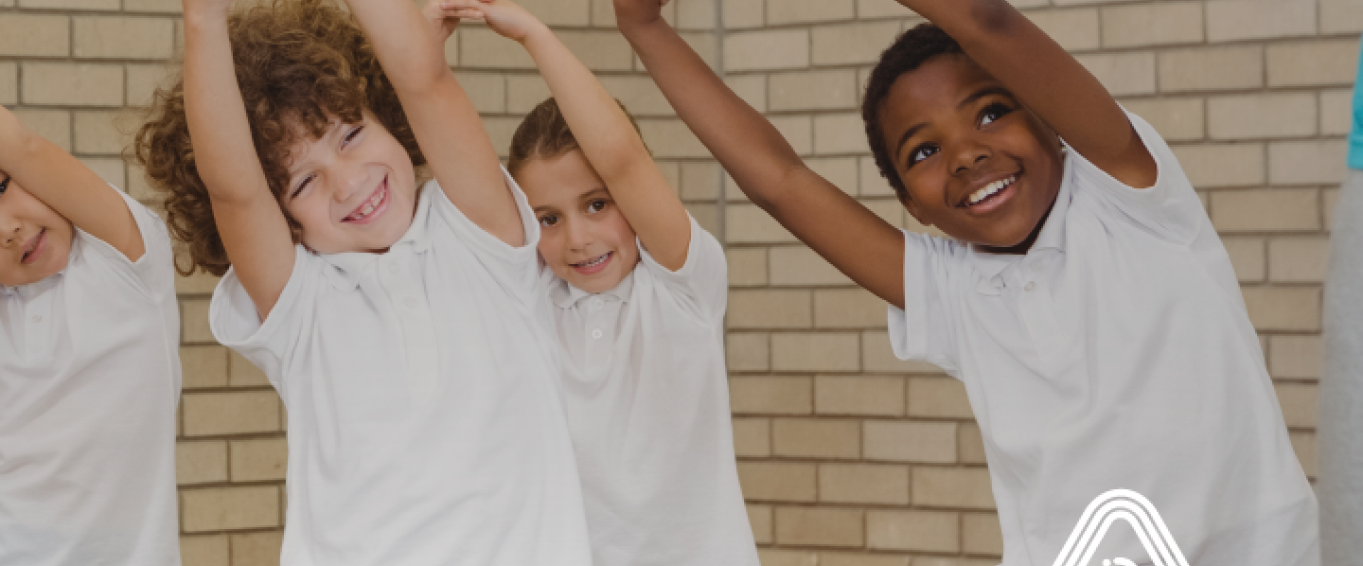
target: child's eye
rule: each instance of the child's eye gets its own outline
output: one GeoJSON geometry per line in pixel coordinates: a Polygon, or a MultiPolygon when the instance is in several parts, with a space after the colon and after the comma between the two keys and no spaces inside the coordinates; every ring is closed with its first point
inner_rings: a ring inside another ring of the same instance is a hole
{"type": "Polygon", "coordinates": [[[308,175],[302,179],[290,195],[290,199],[297,198],[306,187],[315,179],[315,175],[308,175]]]}
{"type": "Polygon", "coordinates": [[[605,209],[607,205],[607,201],[603,200],[593,200],[588,203],[587,207],[587,211],[591,213],[599,212],[605,209]]]}
{"type": "Polygon", "coordinates": [[[559,219],[556,215],[548,214],[540,217],[539,220],[540,225],[544,227],[551,227],[558,223],[559,219]]]}
{"type": "Polygon", "coordinates": [[[0,181],[0,195],[3,195],[5,193],[12,178],[11,176],[6,176],[3,181],[0,181]]]}
{"type": "Polygon", "coordinates": [[[936,154],[940,150],[937,146],[930,144],[924,144],[914,149],[910,156],[908,165],[911,166],[936,154]]]}
{"type": "Polygon", "coordinates": [[[987,106],[981,111],[980,124],[982,126],[987,125],[997,120],[1012,111],[1013,109],[1001,103],[995,103],[987,106]]]}
{"type": "Polygon", "coordinates": [[[347,133],[343,140],[342,145],[343,147],[349,144],[364,128],[364,126],[358,126],[348,133],[347,133]]]}

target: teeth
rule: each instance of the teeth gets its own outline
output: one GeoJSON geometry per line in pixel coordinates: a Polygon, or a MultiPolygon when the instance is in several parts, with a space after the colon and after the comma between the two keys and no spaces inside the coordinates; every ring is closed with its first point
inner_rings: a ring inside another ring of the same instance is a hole
{"type": "Polygon", "coordinates": [[[586,268],[589,267],[593,267],[605,261],[610,254],[605,254],[603,255],[588,261],[575,264],[578,267],[586,268]]]}
{"type": "Polygon", "coordinates": [[[980,189],[968,197],[968,204],[973,205],[998,192],[1004,188],[1010,185],[1016,180],[1013,176],[1009,178],[993,182],[980,189]]]}
{"type": "Polygon", "coordinates": [[[357,213],[351,217],[357,220],[362,219],[374,211],[375,209],[380,203],[386,192],[387,191],[381,190],[375,193],[361,208],[357,213]]]}

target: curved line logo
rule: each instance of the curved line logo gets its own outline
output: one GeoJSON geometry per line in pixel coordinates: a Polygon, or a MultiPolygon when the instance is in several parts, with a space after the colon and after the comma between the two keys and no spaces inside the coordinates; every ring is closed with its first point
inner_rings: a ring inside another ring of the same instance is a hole
{"type": "MultiPolygon", "coordinates": [[[[1188,566],[1187,562],[1156,509],[1145,497],[1135,491],[1124,489],[1114,489],[1100,495],[1089,504],[1056,560],[1053,566],[1078,566],[1087,565],[1113,522],[1120,519],[1130,524],[1153,562],[1153,566],[1188,566]]],[[[1135,566],[1131,559],[1117,558],[1103,561],[1103,566],[1135,566]]]]}

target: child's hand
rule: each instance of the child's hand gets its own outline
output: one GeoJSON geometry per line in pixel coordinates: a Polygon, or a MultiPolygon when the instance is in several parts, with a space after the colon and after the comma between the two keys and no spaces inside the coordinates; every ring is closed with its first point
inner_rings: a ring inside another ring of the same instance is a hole
{"type": "Polygon", "coordinates": [[[669,0],[614,0],[614,7],[618,27],[622,28],[631,25],[649,24],[662,19],[661,8],[667,4],[669,0]]]}
{"type": "MultiPolygon", "coordinates": [[[[482,15],[479,11],[470,8],[456,7],[456,3],[449,0],[428,0],[422,11],[423,15],[430,23],[436,35],[437,40],[441,45],[449,38],[457,27],[461,19],[481,19],[482,15]]],[[[468,4],[471,2],[464,2],[461,4],[468,4]]]]}
{"type": "Polygon", "coordinates": [[[445,0],[445,6],[458,11],[467,19],[484,21],[496,33],[518,42],[523,42],[533,33],[549,29],[533,15],[510,0],[445,0]]]}

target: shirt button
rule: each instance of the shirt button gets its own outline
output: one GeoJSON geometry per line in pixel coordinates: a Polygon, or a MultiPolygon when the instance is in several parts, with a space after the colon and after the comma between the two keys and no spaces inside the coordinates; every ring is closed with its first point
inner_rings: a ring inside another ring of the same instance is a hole
{"type": "Polygon", "coordinates": [[[1034,290],[1035,286],[1035,282],[1028,281],[1024,287],[1024,290],[1029,292],[1034,290]]]}
{"type": "Polygon", "coordinates": [[[406,306],[414,309],[417,307],[418,303],[417,299],[409,297],[405,301],[406,306]]]}
{"type": "Polygon", "coordinates": [[[599,339],[601,338],[603,334],[602,330],[598,329],[594,329],[591,333],[592,338],[595,339],[599,339]]]}
{"type": "Polygon", "coordinates": [[[598,309],[601,307],[603,303],[601,299],[593,299],[590,304],[590,306],[594,309],[598,309]]]}

